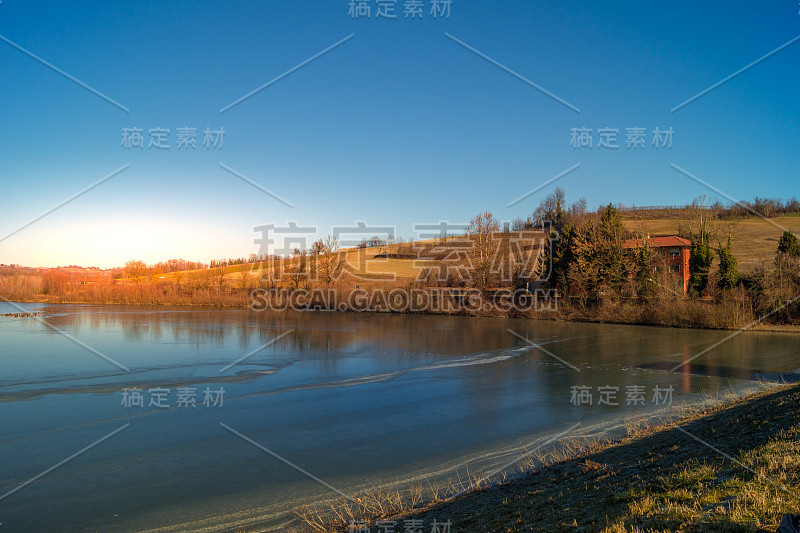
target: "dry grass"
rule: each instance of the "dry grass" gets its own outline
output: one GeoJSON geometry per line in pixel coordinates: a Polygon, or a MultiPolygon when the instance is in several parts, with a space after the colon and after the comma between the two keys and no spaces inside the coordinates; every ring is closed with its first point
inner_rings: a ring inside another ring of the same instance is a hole
{"type": "Polygon", "coordinates": [[[363,491],[348,498],[341,498],[313,506],[304,506],[294,512],[303,525],[303,531],[325,532],[330,531],[345,531],[352,522],[362,520],[378,520],[427,505],[431,505],[445,501],[455,495],[475,488],[488,486],[488,482],[477,477],[466,474],[464,481],[459,477],[445,481],[427,479],[423,482],[406,485],[398,481],[391,484],[363,491]]]}
{"type": "MultiPolygon", "coordinates": [[[[314,531],[342,531],[350,520],[360,518],[422,519],[428,523],[434,518],[453,520],[453,531],[473,532],[574,531],[607,533],[697,531],[773,532],[784,513],[797,512],[800,495],[800,417],[800,386],[785,385],[733,400],[733,390],[718,390],[697,405],[678,407],[662,419],[648,420],[633,416],[628,422],[630,435],[615,441],[579,437],[568,439],[546,451],[536,450],[521,467],[525,474],[490,486],[478,474],[472,476],[470,493],[428,504],[421,509],[405,504],[405,511],[393,514],[389,505],[367,515],[340,514],[338,523],[325,522],[323,514],[304,514],[315,523],[314,531]],[[697,440],[707,442],[725,454],[720,454],[697,440]]],[[[401,498],[393,500],[395,508],[401,506],[401,498]]]]}

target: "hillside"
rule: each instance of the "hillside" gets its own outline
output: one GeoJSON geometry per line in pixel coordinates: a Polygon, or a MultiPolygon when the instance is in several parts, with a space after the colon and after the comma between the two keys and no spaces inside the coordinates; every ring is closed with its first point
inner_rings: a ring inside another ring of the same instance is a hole
{"type": "MultiPolygon", "coordinates": [[[[738,259],[741,273],[749,273],[762,259],[772,259],[776,251],[779,239],[785,228],[792,231],[796,234],[800,234],[800,217],[794,216],[781,216],[767,219],[755,217],[720,222],[720,229],[724,231],[730,226],[732,233],[732,244],[734,255],[738,259]]],[[[652,236],[663,235],[672,235],[677,233],[680,219],[669,212],[659,212],[659,216],[651,218],[639,218],[645,213],[639,212],[623,212],[622,217],[625,228],[630,231],[648,234],[652,236]]]]}
{"type": "MultiPolygon", "coordinates": [[[[800,216],[780,216],[766,219],[756,217],[716,222],[717,232],[724,237],[731,229],[733,252],[739,262],[740,271],[744,274],[751,272],[762,261],[774,257],[778,241],[785,228],[800,235],[800,216]]],[[[417,278],[421,271],[437,265],[435,261],[420,259],[377,257],[383,252],[405,255],[441,245],[434,240],[424,240],[411,243],[392,244],[385,247],[369,247],[342,250],[343,258],[348,265],[347,271],[353,276],[374,277],[379,285],[378,278],[393,277],[395,283],[402,284],[417,278]]],[[[678,234],[681,218],[680,212],[663,210],[654,212],[626,211],[621,213],[625,229],[634,233],[656,236],[678,234]]],[[[245,271],[259,277],[265,267],[251,264],[225,266],[225,282],[234,284],[241,279],[241,272],[245,271]]],[[[174,280],[208,271],[204,270],[164,273],[165,280],[174,280]]],[[[450,237],[450,244],[460,241],[459,237],[450,237]]]]}

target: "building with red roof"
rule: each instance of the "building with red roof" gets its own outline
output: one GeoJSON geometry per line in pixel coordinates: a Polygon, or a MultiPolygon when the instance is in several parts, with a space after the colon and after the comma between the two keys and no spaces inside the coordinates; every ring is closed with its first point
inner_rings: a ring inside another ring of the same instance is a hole
{"type": "Polygon", "coordinates": [[[688,292],[689,272],[689,260],[691,244],[689,240],[674,235],[672,236],[650,237],[642,239],[630,239],[623,242],[622,245],[624,249],[637,249],[643,246],[645,243],[659,254],[663,260],[666,267],[670,273],[682,277],[684,294],[688,292]]]}

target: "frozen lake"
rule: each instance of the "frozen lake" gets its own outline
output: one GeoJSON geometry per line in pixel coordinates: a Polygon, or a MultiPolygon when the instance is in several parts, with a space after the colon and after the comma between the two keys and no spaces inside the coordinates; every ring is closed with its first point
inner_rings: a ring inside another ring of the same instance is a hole
{"type": "MultiPolygon", "coordinates": [[[[0,522],[4,531],[226,531],[240,525],[251,531],[288,528],[299,505],[338,496],[313,476],[346,494],[383,482],[452,476],[456,472],[487,470],[518,459],[523,445],[529,449],[580,424],[584,432],[608,428],[633,411],[663,409],[667,402],[691,401],[721,386],[742,389],[761,377],[775,378],[800,367],[797,335],[747,332],[735,336],[675,371],[670,370],[729,336],[731,332],[481,318],[374,314],[19,304],[27,309],[41,309],[54,330],[35,318],[0,317],[0,522]],[[55,465],[59,466],[25,485],[55,465]]],[[[0,304],[0,313],[18,312],[10,304],[0,304]]]]}

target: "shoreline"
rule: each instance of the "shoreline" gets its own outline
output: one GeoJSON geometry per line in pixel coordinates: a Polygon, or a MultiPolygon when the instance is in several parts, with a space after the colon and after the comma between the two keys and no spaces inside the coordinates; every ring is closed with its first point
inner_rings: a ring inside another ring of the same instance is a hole
{"type": "MultiPolygon", "coordinates": [[[[452,532],[505,531],[593,531],[612,533],[642,531],[733,531],[774,532],[783,514],[797,512],[797,495],[800,490],[800,384],[783,384],[726,401],[716,406],[702,406],[667,423],[640,427],[622,438],[572,447],[572,456],[554,454],[555,461],[503,482],[477,488],[458,496],[407,510],[373,518],[393,521],[422,520],[429,530],[433,521],[452,521],[452,532]]],[[[342,526],[325,529],[332,532],[348,531],[342,526]]]]}
{"type": "MultiPolygon", "coordinates": [[[[312,312],[366,313],[408,315],[455,316],[460,316],[472,318],[482,318],[536,320],[575,323],[608,324],[654,327],[693,330],[744,331],[778,333],[800,333],[800,324],[767,324],[759,323],[745,327],[726,326],[714,327],[699,325],[690,326],[619,320],[615,321],[599,318],[551,316],[544,314],[533,316],[517,316],[490,314],[476,314],[465,311],[454,313],[418,311],[400,312],[381,309],[312,309],[294,309],[295,311],[312,312]]],[[[6,300],[6,302],[21,303],[32,303],[50,305],[126,306],[139,307],[160,307],[173,308],[184,307],[196,309],[221,310],[284,311],[287,309],[266,308],[259,310],[252,309],[250,305],[233,304],[181,303],[159,302],[155,303],[137,302],[117,303],[119,302],[101,303],[82,300],[66,301],[55,301],[47,299],[6,300]]]]}

